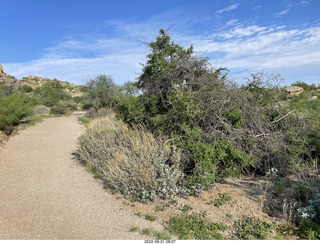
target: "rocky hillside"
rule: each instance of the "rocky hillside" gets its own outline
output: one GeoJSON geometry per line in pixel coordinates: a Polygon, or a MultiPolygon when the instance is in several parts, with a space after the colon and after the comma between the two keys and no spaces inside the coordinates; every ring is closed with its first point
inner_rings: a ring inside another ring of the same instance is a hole
{"type": "MultiPolygon", "coordinates": [[[[0,63],[0,85],[2,84],[6,85],[13,86],[13,88],[17,88],[20,86],[28,86],[33,88],[34,89],[44,84],[49,81],[51,81],[52,80],[48,78],[44,78],[40,76],[34,76],[30,75],[21,79],[16,79],[15,77],[8,74],[4,72],[3,66],[0,63]]],[[[82,96],[82,92],[80,91],[81,87],[71,83],[63,81],[58,81],[65,87],[65,91],[67,92],[74,97],[77,96],[82,96]]]]}

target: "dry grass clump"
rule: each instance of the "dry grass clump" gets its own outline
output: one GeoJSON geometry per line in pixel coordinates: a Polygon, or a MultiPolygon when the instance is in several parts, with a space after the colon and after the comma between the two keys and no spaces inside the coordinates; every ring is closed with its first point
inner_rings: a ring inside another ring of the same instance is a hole
{"type": "Polygon", "coordinates": [[[50,108],[47,107],[43,105],[39,105],[39,106],[34,107],[34,109],[33,109],[35,114],[39,115],[40,114],[49,114],[50,112],[50,108]]]}
{"type": "Polygon", "coordinates": [[[153,135],[140,126],[130,128],[122,122],[118,122],[110,116],[94,120],[86,131],[79,139],[78,153],[81,160],[85,162],[88,168],[96,170],[108,186],[113,188],[125,194],[141,200],[151,200],[157,197],[164,198],[172,198],[178,191],[178,184],[181,178],[182,174],[180,170],[180,153],[175,147],[167,145],[161,140],[156,140],[153,135]]]}

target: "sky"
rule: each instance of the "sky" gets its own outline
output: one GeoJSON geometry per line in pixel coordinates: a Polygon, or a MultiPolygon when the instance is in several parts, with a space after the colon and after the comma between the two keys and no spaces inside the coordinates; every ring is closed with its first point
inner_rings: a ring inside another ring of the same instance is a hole
{"type": "Polygon", "coordinates": [[[110,75],[116,84],[120,85],[127,81],[135,81],[142,69],[142,64],[146,63],[146,56],[150,51],[146,43],[154,41],[161,28],[167,30],[174,42],[186,48],[192,44],[196,55],[209,58],[210,63],[216,68],[224,67],[230,69],[229,78],[240,84],[251,77],[250,73],[263,72],[268,75],[280,73],[283,78],[283,85],[289,85],[297,81],[320,84],[320,0],[160,0],[9,0],[0,0],[0,60],[5,72],[18,78],[30,75],[66,81],[80,85],[100,74],[110,75]]]}

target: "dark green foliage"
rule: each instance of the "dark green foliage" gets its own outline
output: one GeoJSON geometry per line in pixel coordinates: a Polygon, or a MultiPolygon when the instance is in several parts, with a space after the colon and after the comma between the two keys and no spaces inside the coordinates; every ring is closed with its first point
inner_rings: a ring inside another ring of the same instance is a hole
{"type": "Polygon", "coordinates": [[[95,78],[88,81],[86,85],[87,89],[87,97],[95,109],[98,109],[102,107],[107,107],[111,108],[114,106],[117,89],[115,84],[110,76],[102,75],[100,75],[95,78]]]}
{"type": "Polygon", "coordinates": [[[242,112],[239,111],[234,109],[230,109],[232,110],[227,111],[225,114],[226,119],[230,122],[231,122],[232,126],[235,128],[240,128],[243,122],[243,116],[242,112]]]}
{"type": "Polygon", "coordinates": [[[21,120],[33,114],[33,106],[35,105],[35,101],[27,95],[15,93],[11,95],[6,97],[0,97],[0,130],[4,130],[6,134],[11,134],[12,130],[13,132],[13,127],[17,125],[21,122],[21,120]]]}
{"type": "Polygon", "coordinates": [[[86,100],[86,98],[82,96],[77,96],[73,98],[73,101],[78,104],[86,100]]]}
{"type": "Polygon", "coordinates": [[[214,239],[220,240],[224,238],[220,232],[229,229],[221,223],[210,223],[205,219],[195,215],[183,216],[185,215],[177,217],[172,217],[167,223],[167,229],[173,234],[178,235],[178,239],[189,240],[193,239],[200,240],[216,240],[214,239]]]}
{"type": "Polygon", "coordinates": [[[308,92],[304,92],[298,96],[295,96],[291,101],[289,106],[300,114],[300,116],[303,116],[306,123],[303,130],[299,130],[299,138],[302,138],[303,142],[303,145],[305,145],[305,149],[303,154],[308,154],[313,158],[318,158],[319,160],[320,154],[320,129],[319,131],[320,123],[320,91],[312,91],[308,92]],[[309,96],[315,96],[318,98],[310,101],[309,96]]]}
{"type": "Polygon", "coordinates": [[[93,104],[89,102],[85,101],[84,101],[81,107],[83,110],[87,110],[93,107],[93,104]]]}
{"type": "MultiPolygon", "coordinates": [[[[248,83],[239,87],[227,78],[228,70],[224,68],[214,69],[209,63],[207,58],[196,56],[192,47],[184,48],[173,42],[165,30],[160,30],[158,36],[155,41],[148,44],[151,51],[136,83],[128,82],[119,89],[115,88],[112,83],[105,85],[108,96],[98,100],[109,103],[100,106],[113,106],[117,117],[131,126],[142,124],[156,136],[164,136],[169,138],[168,143],[179,147],[182,151],[182,156],[184,177],[180,183],[185,193],[192,194],[197,194],[211,186],[215,181],[220,181],[227,176],[236,176],[249,171],[265,175],[271,167],[277,169],[281,176],[288,174],[299,163],[305,163],[320,156],[320,133],[318,129],[320,125],[319,100],[308,101],[309,95],[301,95],[292,99],[290,106],[284,107],[278,102],[288,98],[286,91],[278,87],[279,75],[266,76],[262,73],[251,74],[252,78],[248,83]],[[301,113],[308,115],[302,118],[301,113]],[[312,118],[309,122],[306,117],[312,118]]],[[[106,81],[113,81],[104,76],[96,79],[98,82],[100,78],[106,81]]],[[[317,95],[312,86],[305,88],[317,95]]],[[[100,97],[94,94],[93,98],[100,97]]]]}
{"type": "Polygon", "coordinates": [[[283,181],[278,181],[280,182],[276,182],[273,186],[274,191],[276,196],[280,197],[283,196],[284,192],[286,188],[286,183],[283,181]]]}
{"type": "Polygon", "coordinates": [[[3,96],[7,96],[11,95],[15,91],[13,86],[3,85],[0,84],[0,97],[3,96]]]}
{"type": "Polygon", "coordinates": [[[63,87],[59,81],[55,80],[51,81],[48,81],[45,85],[38,87],[34,90],[34,94],[37,98],[38,96],[39,103],[49,107],[52,107],[56,105],[62,100],[70,100],[71,96],[63,90],[63,87]]]}
{"type": "Polygon", "coordinates": [[[245,153],[238,150],[235,146],[231,144],[226,141],[216,141],[210,144],[197,141],[198,142],[192,142],[190,139],[187,143],[186,147],[192,154],[194,158],[195,164],[192,174],[185,179],[185,183],[187,186],[194,185],[201,185],[204,189],[208,189],[208,187],[216,181],[220,181],[225,177],[231,175],[236,176],[247,167],[254,164],[254,159],[245,153]]]}
{"type": "Polygon", "coordinates": [[[19,91],[23,93],[29,93],[34,91],[34,90],[31,86],[25,85],[21,86],[18,87],[18,91],[19,91]]]}
{"type": "MultiPolygon", "coordinates": [[[[164,135],[171,138],[171,142],[179,146],[183,151],[184,168],[185,178],[183,184],[187,192],[195,193],[202,189],[206,189],[213,183],[220,180],[229,175],[235,176],[249,169],[264,174],[271,166],[287,173],[288,165],[307,153],[309,143],[317,144],[316,140],[319,136],[316,132],[312,133],[315,139],[309,142],[303,138],[302,128],[304,123],[297,118],[295,114],[280,106],[277,101],[282,91],[269,83],[271,79],[278,80],[279,76],[267,77],[260,73],[252,75],[252,80],[240,87],[227,80],[227,68],[213,69],[205,58],[194,55],[192,47],[185,49],[172,41],[170,37],[164,30],[160,30],[159,35],[154,42],[148,44],[152,52],[147,56],[147,61],[142,70],[142,74],[138,77],[136,85],[143,92],[138,96],[133,96],[129,92],[125,95],[118,97],[115,108],[117,117],[131,125],[142,123],[157,136],[164,135]],[[296,130],[300,131],[301,135],[294,134],[296,130]]],[[[129,88],[135,85],[131,82],[129,88]]]]}
{"type": "Polygon", "coordinates": [[[147,56],[148,60],[146,64],[143,68],[143,72],[138,79],[137,86],[143,90],[148,95],[154,95],[159,97],[158,107],[160,111],[166,110],[167,104],[167,95],[171,92],[175,85],[182,85],[184,81],[188,83],[187,79],[185,67],[180,63],[184,60],[188,60],[191,56],[193,52],[193,48],[184,49],[180,46],[170,41],[170,37],[165,31],[161,29],[155,43],[154,41],[148,44],[152,52],[147,56]],[[171,71],[176,71],[172,74],[176,75],[174,78],[170,76],[171,71]]]}
{"type": "Polygon", "coordinates": [[[308,222],[303,222],[300,227],[299,230],[300,235],[309,240],[320,240],[320,224],[310,221],[306,221],[308,222]]]}
{"type": "Polygon", "coordinates": [[[153,124],[152,119],[154,120],[155,116],[157,113],[157,105],[158,100],[156,96],[151,96],[153,95],[147,96],[141,95],[136,97],[132,96],[127,96],[123,97],[117,101],[116,111],[119,118],[120,118],[125,122],[129,124],[137,124],[142,123],[149,126],[153,124]]]}
{"type": "Polygon", "coordinates": [[[267,239],[269,231],[270,231],[273,226],[271,224],[264,221],[253,219],[255,218],[245,218],[247,219],[240,220],[235,223],[235,227],[237,228],[237,237],[242,240],[263,240],[267,239]]]}
{"type": "Polygon", "coordinates": [[[70,103],[66,102],[68,103],[58,103],[58,104],[53,106],[52,108],[51,106],[50,113],[52,114],[56,114],[61,115],[66,114],[77,109],[77,108],[76,104],[70,103]]]}

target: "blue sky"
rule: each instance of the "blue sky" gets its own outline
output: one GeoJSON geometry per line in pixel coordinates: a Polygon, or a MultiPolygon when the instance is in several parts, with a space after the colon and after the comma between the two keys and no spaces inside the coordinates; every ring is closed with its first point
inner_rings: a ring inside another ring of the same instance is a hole
{"type": "Polygon", "coordinates": [[[227,67],[230,71],[230,78],[241,84],[252,72],[264,72],[268,74],[281,74],[284,79],[284,86],[299,80],[309,83],[320,83],[320,0],[314,0],[183,0],[163,0],[159,1],[143,0],[0,0],[1,13],[0,18],[0,61],[6,72],[19,78],[30,75],[35,75],[67,81],[77,84],[82,84],[87,80],[100,74],[111,75],[117,84],[122,84],[129,80],[134,81],[138,75],[149,51],[144,42],[153,41],[161,28],[167,29],[175,42],[185,47],[193,44],[196,55],[207,56],[214,67],[227,67]]]}

